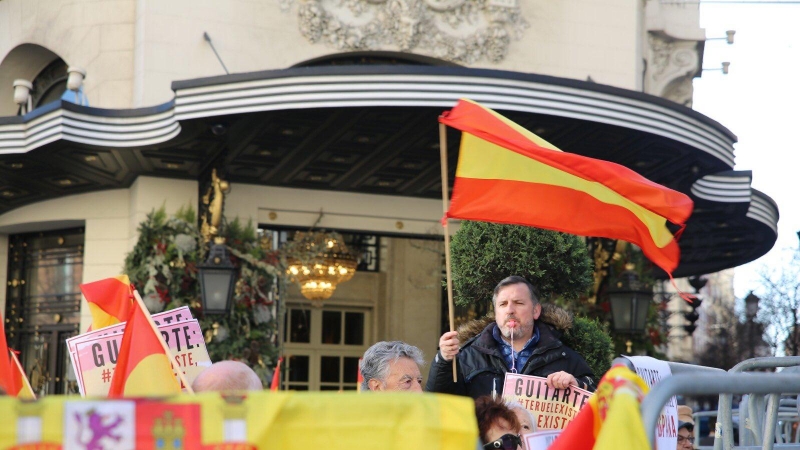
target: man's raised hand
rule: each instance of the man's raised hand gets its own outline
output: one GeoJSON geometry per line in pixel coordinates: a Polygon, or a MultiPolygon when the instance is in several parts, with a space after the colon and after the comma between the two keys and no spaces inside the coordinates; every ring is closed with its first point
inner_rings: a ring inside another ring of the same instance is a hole
{"type": "Polygon", "coordinates": [[[440,338],[439,345],[440,353],[445,361],[451,361],[458,354],[459,350],[459,341],[457,337],[457,331],[451,331],[443,334],[440,338]]]}

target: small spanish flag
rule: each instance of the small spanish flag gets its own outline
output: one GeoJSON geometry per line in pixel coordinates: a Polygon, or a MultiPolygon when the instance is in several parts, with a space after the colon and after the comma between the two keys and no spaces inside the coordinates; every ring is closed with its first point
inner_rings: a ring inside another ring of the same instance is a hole
{"type": "Polygon", "coordinates": [[[278,360],[278,361],[274,370],[270,388],[271,391],[278,391],[280,386],[280,374],[281,364],[283,360],[282,355],[278,360]]]}
{"type": "Polygon", "coordinates": [[[151,325],[148,320],[147,312],[142,310],[141,303],[134,301],[130,312],[120,346],[117,362],[110,385],[108,398],[133,397],[166,396],[181,393],[181,387],[176,378],[171,365],[170,359],[164,349],[160,336],[151,325]]]}
{"type": "Polygon", "coordinates": [[[4,321],[1,314],[0,317],[0,388],[2,388],[4,394],[14,396],[19,391],[19,387],[17,384],[17,378],[14,373],[14,369],[12,363],[9,350],[7,346],[6,336],[4,328],[4,321]]]}
{"type": "Polygon", "coordinates": [[[92,317],[92,324],[89,330],[96,330],[126,321],[130,313],[133,300],[133,289],[127,274],[80,285],[80,289],[87,301],[92,317]]]}
{"type": "Polygon", "coordinates": [[[28,400],[35,400],[36,396],[24,371],[15,351],[11,350],[12,370],[15,381],[15,385],[19,388],[16,394],[17,398],[28,400]]]}
{"type": "Polygon", "coordinates": [[[611,368],[602,378],[595,393],[549,448],[551,450],[604,450],[627,449],[650,449],[639,407],[641,401],[648,391],[646,383],[635,373],[623,365],[618,365],[611,368]]]}
{"type": "Polygon", "coordinates": [[[652,262],[671,275],[679,261],[679,249],[676,240],[693,210],[693,202],[688,196],[648,180],[637,173],[621,165],[561,151],[550,143],[497,113],[474,102],[462,98],[453,109],[443,114],[439,122],[462,131],[461,147],[450,207],[445,217],[537,227],[579,235],[620,239],[637,244],[652,262]],[[681,228],[675,237],[667,227],[668,220],[681,228]]]}

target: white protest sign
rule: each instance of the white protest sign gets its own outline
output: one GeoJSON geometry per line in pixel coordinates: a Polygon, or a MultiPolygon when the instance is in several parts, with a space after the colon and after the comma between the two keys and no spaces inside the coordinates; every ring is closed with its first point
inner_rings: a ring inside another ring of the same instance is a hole
{"type": "MultiPolygon", "coordinates": [[[[66,339],[66,344],[81,395],[85,397],[84,384],[81,373],[78,366],[75,344],[97,339],[99,337],[118,334],[121,336],[125,328],[125,322],[117,324],[113,325],[89,332],[66,339]]],[[[151,316],[156,324],[158,325],[189,320],[193,319],[191,312],[188,306],[181,307],[155,314],[151,316]]]]}
{"type": "Polygon", "coordinates": [[[525,443],[527,450],[547,450],[550,446],[562,432],[562,430],[549,430],[545,431],[540,431],[523,435],[522,438],[525,443]]]}
{"type": "Polygon", "coordinates": [[[546,383],[546,378],[510,373],[506,373],[502,396],[505,401],[516,401],[532,413],[537,419],[536,427],[540,430],[551,429],[563,429],[568,425],[588,399],[592,393],[574,386],[563,389],[550,388],[546,383]]]}
{"type": "MultiPolygon", "coordinates": [[[[119,352],[123,334],[110,334],[75,343],[75,357],[82,382],[82,396],[107,396],[119,352]]],[[[201,372],[211,364],[201,329],[197,320],[191,320],[168,324],[162,324],[158,328],[162,336],[166,342],[174,359],[172,362],[173,370],[181,370],[190,384],[201,372]]]]}
{"type": "MultiPolygon", "coordinates": [[[[673,395],[665,406],[657,422],[656,435],[657,448],[662,449],[669,449],[677,447],[677,433],[678,429],[677,400],[673,395]]],[[[633,363],[636,373],[644,380],[650,389],[664,378],[671,376],[671,371],[668,363],[651,357],[643,356],[625,356],[633,363]]]]}

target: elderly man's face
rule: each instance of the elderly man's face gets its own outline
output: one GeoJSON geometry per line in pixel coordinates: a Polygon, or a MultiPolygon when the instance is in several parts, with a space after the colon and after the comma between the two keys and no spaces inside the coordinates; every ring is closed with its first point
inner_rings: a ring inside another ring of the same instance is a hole
{"type": "Polygon", "coordinates": [[[529,290],[525,284],[519,283],[503,287],[497,294],[495,309],[495,314],[496,322],[503,336],[507,339],[511,339],[511,331],[513,327],[515,337],[524,338],[530,338],[533,332],[534,320],[538,318],[541,312],[541,305],[537,302],[535,306],[529,290]]]}
{"type": "Polygon", "coordinates": [[[422,377],[419,367],[416,362],[409,358],[401,357],[389,364],[388,373],[384,382],[374,379],[369,381],[370,390],[377,391],[401,391],[417,393],[422,393],[422,377]]]}

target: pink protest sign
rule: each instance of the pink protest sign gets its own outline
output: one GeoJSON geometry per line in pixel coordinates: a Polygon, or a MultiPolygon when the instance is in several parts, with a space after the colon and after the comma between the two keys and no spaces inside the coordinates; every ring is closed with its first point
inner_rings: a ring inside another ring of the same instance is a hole
{"type": "Polygon", "coordinates": [[[511,400],[519,403],[533,414],[537,419],[537,430],[564,429],[576,415],[593,393],[573,386],[565,389],[555,389],[546,385],[546,378],[510,373],[506,373],[503,391],[503,399],[507,401],[511,400]]]}
{"type": "MultiPolygon", "coordinates": [[[[79,342],[75,344],[76,350],[77,371],[82,386],[81,393],[85,396],[96,396],[103,397],[107,396],[111,380],[116,365],[123,334],[110,334],[79,342]]],[[[173,370],[181,370],[190,384],[200,373],[211,364],[201,329],[197,320],[192,320],[168,324],[163,324],[157,328],[169,347],[173,357],[173,370]]]]}
{"type": "MultiPolygon", "coordinates": [[[[95,339],[99,337],[118,334],[121,336],[124,331],[125,323],[123,322],[66,339],[66,343],[81,395],[86,395],[83,390],[84,384],[82,379],[82,375],[77,364],[76,350],[75,347],[77,343],[95,339]]],[[[190,310],[188,306],[181,307],[155,314],[151,316],[156,324],[158,325],[189,320],[193,318],[190,310]]]]}

